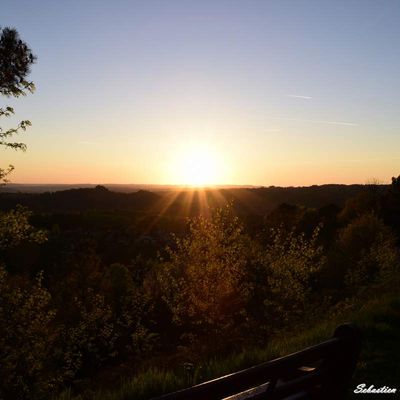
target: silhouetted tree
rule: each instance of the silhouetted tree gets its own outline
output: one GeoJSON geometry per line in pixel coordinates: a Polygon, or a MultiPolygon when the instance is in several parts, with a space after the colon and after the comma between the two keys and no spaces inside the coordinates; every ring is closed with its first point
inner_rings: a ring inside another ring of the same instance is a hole
{"type": "Polygon", "coordinates": [[[197,335],[205,332],[209,335],[214,334],[214,341],[222,331],[231,331],[236,324],[236,319],[243,317],[244,304],[246,300],[246,293],[240,289],[247,261],[246,256],[247,237],[243,232],[243,227],[238,218],[234,215],[232,205],[229,204],[225,207],[214,211],[209,219],[202,216],[191,220],[189,234],[182,239],[176,238],[175,247],[168,250],[170,260],[161,265],[157,278],[159,282],[164,299],[172,313],[174,322],[185,330],[189,339],[195,339],[197,335]]]}
{"type": "MultiPolygon", "coordinates": [[[[0,93],[5,96],[10,96],[17,97],[33,92],[35,88],[34,84],[26,79],[30,71],[30,66],[35,62],[36,58],[27,44],[20,39],[18,32],[14,29],[8,28],[0,29],[0,93]]],[[[31,125],[30,121],[24,120],[19,123],[17,127],[5,130],[0,127],[0,145],[17,150],[25,151],[27,146],[23,143],[17,142],[9,142],[10,138],[21,131],[25,131],[27,127],[31,125]]],[[[0,182],[6,182],[8,176],[14,168],[11,164],[6,169],[0,169],[0,182]]],[[[0,117],[7,117],[15,113],[12,107],[7,106],[4,108],[0,108],[0,117]]]]}
{"type": "Polygon", "coordinates": [[[104,186],[102,185],[98,185],[95,187],[95,191],[96,190],[100,192],[106,192],[110,191],[104,186]]]}
{"type": "Polygon", "coordinates": [[[397,191],[400,187],[400,177],[399,175],[396,179],[396,177],[392,177],[392,190],[396,190],[397,188],[397,191]]]}

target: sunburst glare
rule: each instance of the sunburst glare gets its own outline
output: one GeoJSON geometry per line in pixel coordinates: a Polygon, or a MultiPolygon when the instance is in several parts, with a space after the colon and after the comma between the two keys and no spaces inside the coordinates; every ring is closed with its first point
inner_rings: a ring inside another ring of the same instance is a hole
{"type": "Polygon", "coordinates": [[[221,156],[219,155],[212,149],[204,145],[195,145],[187,148],[177,155],[174,167],[174,180],[179,184],[187,185],[196,187],[201,186],[210,186],[218,184],[221,184],[224,177],[224,165],[221,156]]]}

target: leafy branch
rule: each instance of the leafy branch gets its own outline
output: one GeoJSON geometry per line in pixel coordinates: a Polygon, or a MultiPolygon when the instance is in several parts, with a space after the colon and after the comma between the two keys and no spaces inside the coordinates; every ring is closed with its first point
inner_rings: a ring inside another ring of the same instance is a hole
{"type": "MultiPolygon", "coordinates": [[[[35,62],[36,58],[27,44],[20,39],[17,30],[10,28],[0,28],[0,94],[8,97],[11,96],[15,97],[24,96],[28,93],[33,93],[35,89],[34,83],[25,79],[30,72],[30,66],[35,62]]],[[[26,151],[26,143],[9,141],[9,139],[15,135],[25,131],[32,123],[28,120],[24,120],[19,123],[17,127],[4,130],[0,127],[0,146],[17,150],[26,151]]],[[[0,184],[8,182],[7,177],[15,168],[9,164],[8,168],[0,169],[0,184]]],[[[8,117],[14,114],[14,108],[7,106],[4,108],[0,108],[0,117],[8,117]]]]}

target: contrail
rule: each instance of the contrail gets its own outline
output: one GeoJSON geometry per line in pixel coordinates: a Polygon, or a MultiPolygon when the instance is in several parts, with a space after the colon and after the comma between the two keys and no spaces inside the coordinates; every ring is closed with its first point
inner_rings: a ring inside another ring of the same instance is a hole
{"type": "Polygon", "coordinates": [[[313,98],[310,96],[296,95],[290,94],[286,96],[293,98],[304,99],[309,100],[313,98]]]}
{"type": "Polygon", "coordinates": [[[292,121],[309,123],[320,124],[329,124],[333,125],[350,126],[358,126],[359,124],[357,123],[345,121],[340,121],[320,120],[300,119],[295,118],[285,117],[277,117],[279,118],[292,121]]]}

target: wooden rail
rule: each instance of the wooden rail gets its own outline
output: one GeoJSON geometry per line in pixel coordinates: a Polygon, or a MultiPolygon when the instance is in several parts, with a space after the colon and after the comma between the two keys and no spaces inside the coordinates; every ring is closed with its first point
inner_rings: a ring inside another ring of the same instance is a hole
{"type": "Polygon", "coordinates": [[[289,355],[231,374],[179,391],[161,396],[153,400],[219,400],[223,399],[236,400],[248,399],[255,400],[263,399],[270,400],[285,399],[289,400],[310,399],[337,400],[344,399],[353,373],[356,365],[361,345],[360,335],[357,328],[348,324],[340,326],[336,329],[332,338],[324,342],[289,355]]]}

